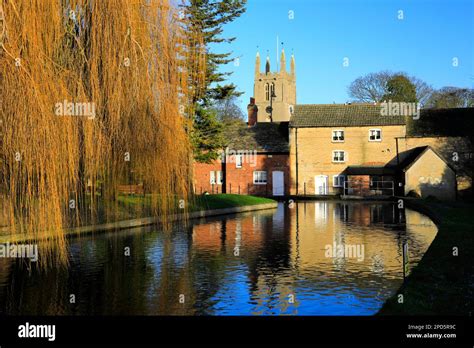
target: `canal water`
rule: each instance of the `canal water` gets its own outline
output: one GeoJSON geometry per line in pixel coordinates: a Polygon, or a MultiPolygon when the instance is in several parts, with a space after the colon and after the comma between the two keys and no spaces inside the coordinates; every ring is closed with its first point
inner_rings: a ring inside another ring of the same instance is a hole
{"type": "Polygon", "coordinates": [[[426,216],[408,209],[400,209],[392,203],[312,201],[293,203],[280,203],[277,209],[238,214],[191,221],[187,226],[176,225],[171,232],[163,232],[156,227],[136,228],[130,230],[71,239],[69,246],[70,261],[68,266],[41,268],[17,259],[0,259],[0,314],[17,315],[309,315],[373,315],[380,309],[386,299],[394,294],[403,282],[403,245],[408,244],[408,272],[422,257],[437,233],[436,225],[426,216]]]}

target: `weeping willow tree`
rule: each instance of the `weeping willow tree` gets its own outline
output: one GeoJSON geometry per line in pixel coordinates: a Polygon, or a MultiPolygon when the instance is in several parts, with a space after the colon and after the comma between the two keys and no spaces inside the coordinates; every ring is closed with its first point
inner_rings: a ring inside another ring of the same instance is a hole
{"type": "Polygon", "coordinates": [[[177,209],[177,198],[187,200],[190,192],[191,153],[187,133],[191,126],[183,114],[195,91],[187,85],[191,74],[194,80],[205,80],[198,71],[204,71],[204,57],[200,50],[189,49],[189,43],[201,40],[184,32],[180,16],[167,0],[124,1],[120,0],[0,0],[0,123],[2,135],[0,145],[0,193],[2,225],[7,226],[10,233],[20,233],[33,241],[53,236],[53,245],[42,252],[43,260],[66,247],[65,230],[72,218],[78,225],[86,214],[94,215],[100,205],[107,205],[106,213],[111,215],[117,204],[118,185],[129,182],[131,173],[142,182],[151,197],[151,207],[155,216],[165,216],[177,209]]]}

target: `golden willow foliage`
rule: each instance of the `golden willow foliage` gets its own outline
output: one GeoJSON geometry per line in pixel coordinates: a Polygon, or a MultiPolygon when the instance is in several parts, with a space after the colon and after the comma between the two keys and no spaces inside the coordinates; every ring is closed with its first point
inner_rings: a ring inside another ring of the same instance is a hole
{"type": "Polygon", "coordinates": [[[35,241],[52,235],[55,242],[42,253],[43,259],[62,249],[62,261],[66,260],[64,231],[73,219],[76,226],[84,216],[94,215],[99,205],[108,203],[110,210],[116,209],[117,185],[142,182],[148,193],[153,193],[152,206],[155,216],[165,216],[178,210],[176,199],[189,197],[191,165],[190,144],[186,133],[189,126],[182,112],[192,98],[192,90],[186,85],[190,78],[188,72],[205,71],[203,53],[186,47],[200,39],[183,32],[183,23],[179,21],[177,10],[165,0],[0,0],[0,84],[2,140],[0,146],[0,218],[0,228],[7,225],[10,233],[21,233],[35,241]],[[95,118],[84,116],[57,116],[56,104],[64,102],[95,104],[95,118]],[[75,209],[71,209],[71,200],[77,203],[75,209]]]}

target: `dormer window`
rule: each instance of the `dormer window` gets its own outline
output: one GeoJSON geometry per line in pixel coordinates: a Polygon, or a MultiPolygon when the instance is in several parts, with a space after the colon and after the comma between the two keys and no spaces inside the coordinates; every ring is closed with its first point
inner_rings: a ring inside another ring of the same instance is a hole
{"type": "Polygon", "coordinates": [[[333,130],[332,133],[332,142],[344,142],[344,130],[333,130]]]}

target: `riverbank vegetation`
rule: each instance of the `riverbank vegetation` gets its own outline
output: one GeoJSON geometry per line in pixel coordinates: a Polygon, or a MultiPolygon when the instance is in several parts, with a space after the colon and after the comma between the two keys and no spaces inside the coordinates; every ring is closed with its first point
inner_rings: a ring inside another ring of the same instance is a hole
{"type": "MultiPolygon", "coordinates": [[[[271,203],[275,203],[276,201],[266,198],[246,195],[228,194],[210,194],[208,195],[203,195],[195,196],[190,200],[189,207],[181,206],[183,211],[191,212],[247,206],[271,203]]],[[[116,221],[141,217],[149,217],[151,212],[151,195],[121,195],[118,199],[120,216],[116,216],[116,221]]],[[[179,199],[176,197],[176,206],[180,205],[179,199]]]]}
{"type": "Polygon", "coordinates": [[[401,315],[471,315],[474,308],[474,240],[474,203],[454,202],[450,203],[425,200],[414,200],[408,202],[408,206],[428,215],[437,223],[439,230],[436,237],[418,265],[413,270],[397,293],[385,303],[379,314],[386,315],[396,314],[401,315]],[[399,294],[403,294],[403,303],[399,303],[399,294]]]}

